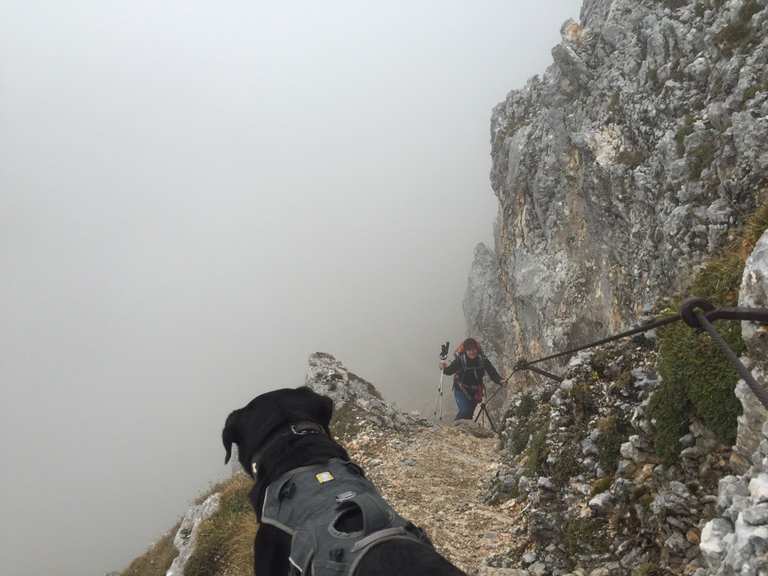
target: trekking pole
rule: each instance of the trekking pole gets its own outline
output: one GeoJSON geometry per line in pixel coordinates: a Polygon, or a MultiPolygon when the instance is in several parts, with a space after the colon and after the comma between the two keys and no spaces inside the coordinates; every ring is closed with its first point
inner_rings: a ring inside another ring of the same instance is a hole
{"type": "Polygon", "coordinates": [[[487,419],[492,430],[497,434],[499,433],[487,407],[488,402],[494,398],[495,396],[503,387],[499,386],[495,393],[489,397],[486,390],[483,391],[483,399],[480,403],[480,409],[477,415],[474,419],[474,421],[484,427],[485,419],[487,419]],[[477,422],[482,418],[482,422],[477,422]]]}
{"type": "MultiPolygon", "coordinates": [[[[442,367],[440,370],[440,380],[439,384],[437,404],[434,415],[436,419],[443,420],[444,413],[443,390],[443,377],[444,375],[442,367]]],[[[447,341],[441,345],[440,358],[441,362],[445,361],[447,357],[449,348],[449,342],[447,341]]]]}

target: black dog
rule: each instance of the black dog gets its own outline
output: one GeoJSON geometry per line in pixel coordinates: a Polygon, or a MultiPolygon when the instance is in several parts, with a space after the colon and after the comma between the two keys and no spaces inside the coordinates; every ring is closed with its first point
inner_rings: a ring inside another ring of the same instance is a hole
{"type": "MultiPolygon", "coordinates": [[[[292,556],[289,564],[293,538],[285,531],[270,523],[262,522],[266,495],[271,484],[269,502],[277,501],[276,490],[281,502],[286,491],[291,499],[293,482],[283,480],[299,470],[306,470],[311,466],[347,466],[354,470],[352,482],[368,483],[361,469],[350,462],[346,450],[331,438],[329,427],[334,407],[331,399],[303,387],[296,389],[281,389],[258,396],[244,407],[234,411],[228,416],[222,435],[226,456],[225,464],[230,460],[232,443],[238,445],[238,458],[245,471],[254,478],[255,483],[250,493],[250,500],[260,524],[254,545],[254,575],[259,576],[283,576],[302,573],[292,556]]],[[[462,572],[437,553],[422,531],[393,513],[403,526],[374,532],[366,551],[353,566],[347,565],[343,572],[334,562],[315,562],[305,565],[303,576],[389,576],[393,574],[400,576],[466,576],[462,572]],[[384,538],[377,542],[377,535],[396,531],[401,537],[384,538]]],[[[369,519],[363,510],[353,507],[336,517],[339,521],[328,528],[342,538],[353,533],[362,534],[369,519]]],[[[354,492],[345,493],[336,502],[355,496],[354,492]]],[[[382,501],[377,493],[369,501],[382,501]]]]}

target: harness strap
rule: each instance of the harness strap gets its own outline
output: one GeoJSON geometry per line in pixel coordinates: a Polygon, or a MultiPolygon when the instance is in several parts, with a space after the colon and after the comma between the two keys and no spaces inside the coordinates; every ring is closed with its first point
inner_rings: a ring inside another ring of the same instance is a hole
{"type": "Polygon", "coordinates": [[[289,561],[291,568],[291,573],[303,574],[309,571],[317,546],[313,531],[306,529],[301,529],[293,533],[291,551],[289,557],[289,561]]]}
{"type": "Polygon", "coordinates": [[[485,356],[482,354],[478,354],[477,359],[477,366],[469,366],[467,357],[465,351],[458,355],[460,363],[460,371],[455,374],[455,379],[463,383],[464,375],[468,372],[473,372],[477,384],[471,388],[475,388],[480,385],[482,385],[482,378],[485,373],[485,356]]]}
{"type": "Polygon", "coordinates": [[[394,536],[398,536],[406,534],[404,527],[394,527],[392,528],[382,529],[368,535],[357,542],[353,547],[351,551],[354,553],[359,551],[381,540],[387,539],[394,536]]]}

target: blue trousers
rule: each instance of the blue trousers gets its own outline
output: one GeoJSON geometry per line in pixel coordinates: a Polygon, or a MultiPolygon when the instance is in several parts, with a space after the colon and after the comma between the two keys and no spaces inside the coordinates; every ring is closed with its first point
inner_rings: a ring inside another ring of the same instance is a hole
{"type": "Polygon", "coordinates": [[[477,403],[474,399],[468,398],[462,390],[457,385],[453,389],[458,409],[458,412],[455,418],[456,420],[463,419],[472,419],[477,403]]]}

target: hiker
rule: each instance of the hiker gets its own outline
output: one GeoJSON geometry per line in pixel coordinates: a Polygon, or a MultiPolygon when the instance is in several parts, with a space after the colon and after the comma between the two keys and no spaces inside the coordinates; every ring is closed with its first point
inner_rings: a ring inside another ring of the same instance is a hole
{"type": "Polygon", "coordinates": [[[458,411],[455,419],[472,419],[477,404],[482,401],[484,389],[483,380],[485,373],[498,385],[502,385],[502,379],[495,368],[482,352],[480,346],[474,338],[467,338],[456,350],[454,359],[450,364],[444,360],[440,362],[440,367],[445,375],[454,375],[453,389],[458,411]]]}

